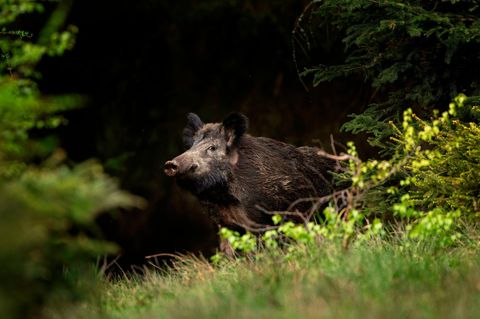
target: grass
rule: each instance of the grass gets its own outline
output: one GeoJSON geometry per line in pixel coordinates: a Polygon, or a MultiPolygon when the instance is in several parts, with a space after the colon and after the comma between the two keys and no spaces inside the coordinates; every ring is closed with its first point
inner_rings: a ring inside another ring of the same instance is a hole
{"type": "Polygon", "coordinates": [[[100,292],[101,297],[86,306],[95,313],[87,318],[407,318],[480,318],[480,250],[476,242],[454,248],[444,249],[420,244],[408,246],[385,241],[372,241],[343,250],[337,243],[327,243],[306,249],[299,248],[295,256],[286,259],[284,255],[228,261],[219,266],[213,266],[204,260],[196,258],[181,258],[172,269],[161,272],[149,269],[144,275],[108,281],[100,292]]]}

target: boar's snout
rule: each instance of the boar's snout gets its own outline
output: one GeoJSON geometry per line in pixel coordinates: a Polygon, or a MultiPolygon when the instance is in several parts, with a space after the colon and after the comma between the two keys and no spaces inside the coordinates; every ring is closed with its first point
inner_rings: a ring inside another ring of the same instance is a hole
{"type": "Polygon", "coordinates": [[[194,163],[185,163],[185,161],[177,161],[177,158],[170,161],[167,161],[164,165],[164,171],[166,175],[171,176],[179,175],[184,174],[188,172],[193,172],[198,168],[198,164],[194,163]]]}
{"type": "Polygon", "coordinates": [[[178,170],[178,164],[174,161],[167,161],[164,165],[164,171],[167,176],[174,176],[177,174],[178,170]]]}

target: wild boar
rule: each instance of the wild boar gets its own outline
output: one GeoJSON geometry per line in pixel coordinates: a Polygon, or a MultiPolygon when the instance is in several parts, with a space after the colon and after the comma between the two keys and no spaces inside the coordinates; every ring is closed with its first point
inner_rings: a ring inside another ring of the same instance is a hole
{"type": "MultiPolygon", "coordinates": [[[[287,210],[294,201],[301,198],[324,196],[333,192],[331,171],[333,166],[332,161],[318,155],[318,149],[313,147],[297,147],[269,138],[252,136],[246,133],[248,128],[248,118],[240,113],[232,113],[225,118],[222,123],[210,123],[204,124],[197,114],[191,113],[187,115],[187,124],[183,132],[183,138],[187,151],[164,164],[165,175],[176,177],[179,186],[193,193],[207,208],[208,213],[218,225],[239,230],[259,230],[272,223],[272,215],[267,212],[287,210]]],[[[309,209],[303,205],[303,211],[309,209]]]]}

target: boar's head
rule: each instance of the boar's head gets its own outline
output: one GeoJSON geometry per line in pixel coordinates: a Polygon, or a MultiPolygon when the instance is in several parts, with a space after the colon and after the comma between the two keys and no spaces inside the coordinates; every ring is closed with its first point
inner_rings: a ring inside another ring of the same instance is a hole
{"type": "Polygon", "coordinates": [[[175,176],[179,185],[200,197],[205,196],[219,195],[226,190],[233,175],[233,169],[238,160],[237,146],[242,136],[246,131],[248,127],[248,121],[247,117],[240,113],[232,113],[226,117],[222,123],[210,123],[204,124],[200,118],[194,113],[190,113],[187,117],[187,124],[183,132],[183,139],[187,150],[183,153],[171,160],[166,162],[164,166],[165,174],[169,176],[175,176]]]}

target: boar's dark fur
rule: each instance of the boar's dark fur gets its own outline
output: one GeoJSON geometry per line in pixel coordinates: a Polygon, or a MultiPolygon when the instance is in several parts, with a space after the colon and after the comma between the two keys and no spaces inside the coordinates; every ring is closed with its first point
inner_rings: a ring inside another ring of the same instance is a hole
{"type": "MultiPolygon", "coordinates": [[[[218,225],[236,229],[259,229],[272,223],[271,216],[267,211],[285,211],[296,200],[300,198],[325,196],[333,192],[331,172],[333,168],[333,162],[318,155],[318,149],[311,147],[298,147],[265,137],[255,137],[247,134],[248,120],[242,113],[232,113],[221,123],[210,123],[204,124],[196,114],[189,113],[183,139],[188,150],[165,164],[165,173],[170,176],[175,176],[179,185],[196,195],[208,209],[209,214],[218,225]]],[[[308,202],[295,207],[301,211],[308,211],[308,202]]]]}

